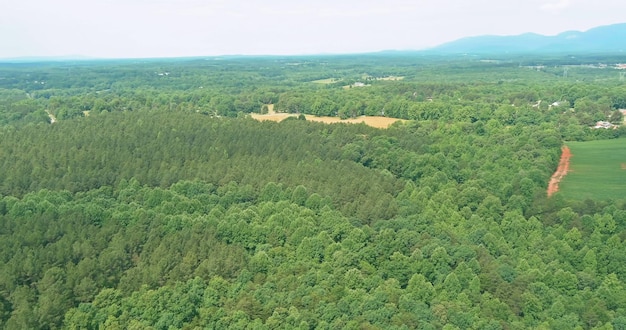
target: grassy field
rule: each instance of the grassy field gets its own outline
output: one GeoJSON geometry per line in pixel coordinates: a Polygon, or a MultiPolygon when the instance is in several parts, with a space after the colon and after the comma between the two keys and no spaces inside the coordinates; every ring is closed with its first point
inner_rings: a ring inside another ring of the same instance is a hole
{"type": "Polygon", "coordinates": [[[572,154],[570,166],[570,171],[559,184],[560,192],[565,198],[578,199],[595,198],[593,199],[626,198],[626,139],[614,139],[610,140],[606,140],[583,142],[567,142],[572,154]]]}

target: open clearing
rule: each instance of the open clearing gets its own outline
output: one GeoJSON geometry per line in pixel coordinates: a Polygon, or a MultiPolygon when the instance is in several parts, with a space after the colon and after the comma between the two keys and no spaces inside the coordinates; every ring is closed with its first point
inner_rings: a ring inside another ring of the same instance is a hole
{"type": "Polygon", "coordinates": [[[384,77],[376,78],[376,80],[389,81],[395,81],[402,80],[405,78],[402,76],[386,76],[388,77],[384,77]]]}
{"type": "Polygon", "coordinates": [[[626,139],[605,140],[584,142],[567,142],[571,152],[570,166],[569,173],[562,180],[559,185],[559,193],[566,198],[582,200],[587,198],[600,199],[620,199],[626,197],[626,171],[623,165],[626,161],[626,139]]]}
{"type": "Polygon", "coordinates": [[[48,115],[50,119],[50,123],[53,124],[57,122],[58,122],[58,121],[54,114],[52,113],[47,109],[45,109],[45,111],[48,115]]]}
{"type": "Polygon", "coordinates": [[[333,78],[329,78],[325,79],[322,79],[311,81],[312,83],[323,84],[330,84],[335,83],[339,81],[339,79],[333,78]]]}
{"type": "MultiPolygon", "coordinates": [[[[306,120],[320,122],[329,124],[334,123],[364,123],[367,125],[378,128],[387,128],[394,123],[398,121],[405,121],[407,120],[377,116],[362,116],[343,120],[338,117],[331,117],[321,116],[321,117],[310,115],[305,115],[306,120]]],[[[279,122],[289,117],[297,117],[297,114],[279,113],[275,113],[263,115],[252,113],[251,117],[257,120],[262,121],[269,120],[279,122]]]]}

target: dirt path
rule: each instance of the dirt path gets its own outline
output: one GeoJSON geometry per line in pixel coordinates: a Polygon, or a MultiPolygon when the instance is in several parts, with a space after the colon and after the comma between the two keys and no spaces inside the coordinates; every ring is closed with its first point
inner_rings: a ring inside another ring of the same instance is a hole
{"type": "Polygon", "coordinates": [[[50,123],[53,124],[58,121],[54,115],[55,114],[53,114],[47,109],[45,110],[48,115],[50,119],[50,123]]]}
{"type": "Polygon", "coordinates": [[[559,183],[567,173],[569,169],[569,165],[571,156],[572,156],[570,150],[567,146],[562,146],[562,153],[559,164],[556,171],[552,176],[549,183],[547,193],[548,198],[559,190],[558,185],[559,183]]]}
{"type": "MultiPolygon", "coordinates": [[[[47,109],[45,109],[45,111],[48,115],[50,119],[50,123],[53,124],[58,121],[56,117],[47,109]]],[[[26,93],[26,94],[29,99],[33,99],[33,97],[30,93],[26,93]]]]}

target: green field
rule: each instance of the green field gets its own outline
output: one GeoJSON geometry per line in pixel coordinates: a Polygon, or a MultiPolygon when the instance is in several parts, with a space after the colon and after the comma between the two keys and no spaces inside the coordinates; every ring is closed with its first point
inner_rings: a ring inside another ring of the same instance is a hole
{"type": "Polygon", "coordinates": [[[570,171],[559,185],[561,194],[566,198],[577,199],[584,199],[588,198],[601,199],[607,199],[611,198],[616,199],[626,197],[626,161],[626,139],[614,139],[610,140],[603,140],[584,142],[568,142],[572,155],[570,167],[570,171]]]}
{"type": "Polygon", "coordinates": [[[333,78],[329,78],[325,79],[322,79],[311,81],[312,83],[321,84],[330,84],[335,83],[339,81],[339,79],[333,78]]]}

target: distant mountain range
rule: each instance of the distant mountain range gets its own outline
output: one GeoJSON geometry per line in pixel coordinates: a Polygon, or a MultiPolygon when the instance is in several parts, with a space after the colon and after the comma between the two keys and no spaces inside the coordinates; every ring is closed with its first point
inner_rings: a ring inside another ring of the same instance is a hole
{"type": "Polygon", "coordinates": [[[96,60],[97,58],[79,55],[69,55],[67,56],[29,56],[9,58],[0,58],[0,63],[23,63],[46,62],[60,62],[79,61],[83,61],[96,60]]]}
{"type": "Polygon", "coordinates": [[[576,31],[567,31],[554,36],[546,36],[533,33],[529,33],[513,36],[496,36],[492,35],[469,37],[446,43],[428,50],[429,52],[450,53],[470,53],[477,54],[500,53],[611,53],[626,52],[626,23],[617,24],[597,27],[584,32],[576,31]]]}
{"type": "MultiPolygon", "coordinates": [[[[607,54],[626,54],[626,23],[615,24],[597,27],[583,32],[577,31],[567,31],[554,36],[547,36],[534,33],[528,33],[512,36],[483,35],[463,38],[428,49],[422,50],[388,50],[366,54],[389,55],[404,55],[408,54],[435,55],[474,54],[478,55],[497,54],[594,54],[602,53],[607,54]]],[[[70,56],[34,57],[0,58],[0,63],[62,62],[75,61],[100,61],[108,59],[77,55],[70,56]]],[[[228,57],[232,58],[259,57],[251,55],[230,55],[228,56],[218,56],[221,58],[228,57]]],[[[185,58],[206,58],[207,56],[194,56],[185,58]]]]}

